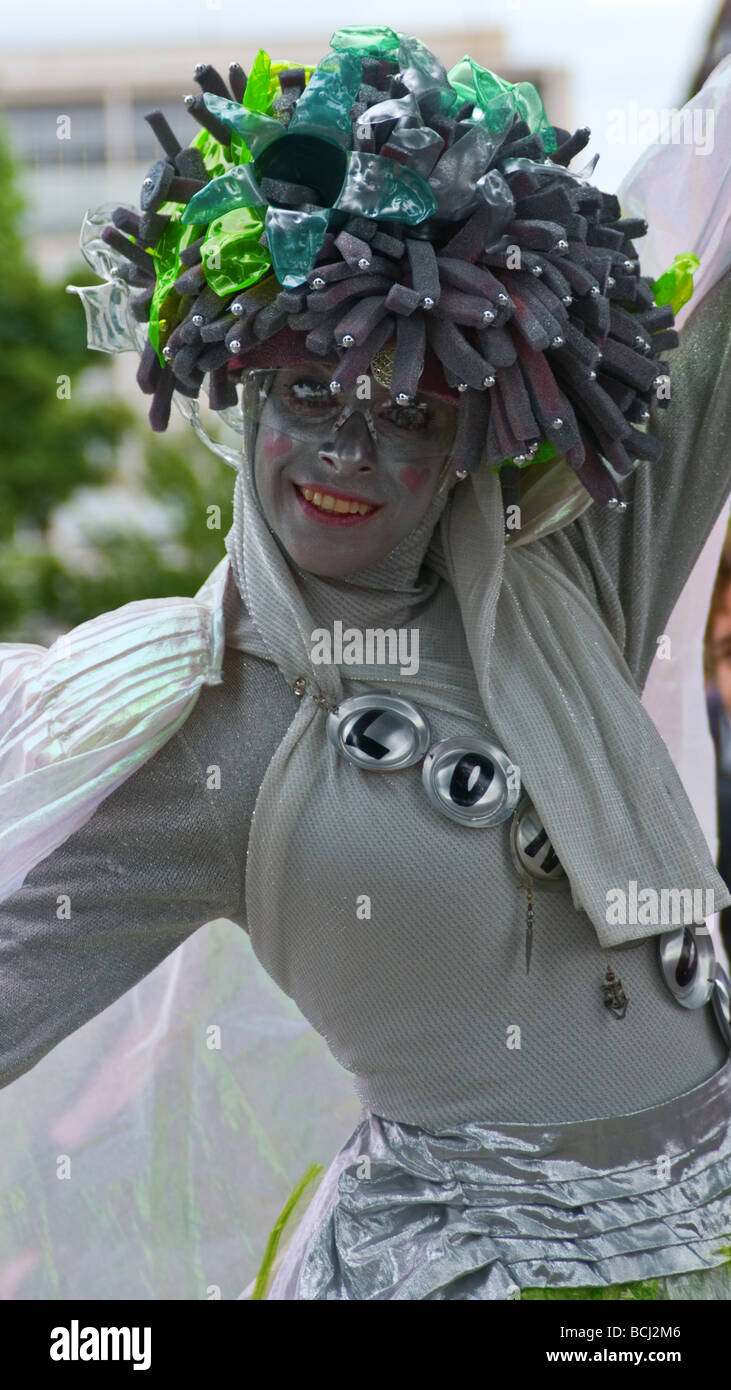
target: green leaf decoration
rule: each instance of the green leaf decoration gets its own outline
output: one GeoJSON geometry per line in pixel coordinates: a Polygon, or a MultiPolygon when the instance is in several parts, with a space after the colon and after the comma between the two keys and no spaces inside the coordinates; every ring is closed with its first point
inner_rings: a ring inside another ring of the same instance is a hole
{"type": "Polygon", "coordinates": [[[653,284],[655,303],[659,306],[670,304],[675,315],[693,295],[693,275],[700,265],[700,259],[693,253],[682,253],[676,255],[671,265],[653,284]]]}

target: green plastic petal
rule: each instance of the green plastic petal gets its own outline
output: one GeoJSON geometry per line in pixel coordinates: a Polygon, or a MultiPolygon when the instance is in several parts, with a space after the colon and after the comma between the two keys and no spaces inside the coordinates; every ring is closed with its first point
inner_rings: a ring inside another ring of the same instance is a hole
{"type": "Polygon", "coordinates": [[[333,206],[339,210],[356,213],[369,218],[401,221],[414,226],[436,213],[438,205],[437,200],[427,181],[413,170],[388,157],[353,151],[349,153],[346,176],[340,193],[333,206]]]}
{"type": "Polygon", "coordinates": [[[308,134],[330,139],[346,149],[351,145],[352,133],[351,110],[355,96],[362,79],[362,64],[354,54],[346,53],[341,55],[333,55],[329,65],[327,60],[316,69],[295,106],[288,129],[289,133],[308,134]]]}
{"type": "Polygon", "coordinates": [[[214,93],[204,93],[204,103],[209,112],[242,138],[254,159],[274,140],[281,138],[286,134],[281,122],[258,111],[251,111],[235,102],[222,98],[214,93]]]}
{"type": "Polygon", "coordinates": [[[504,132],[511,119],[516,114],[526,121],[532,133],[541,135],[547,151],[553,151],[558,147],[555,131],[548,121],[540,95],[533,84],[526,82],[510,83],[491,71],[482,67],[466,55],[448,74],[449,82],[463,101],[472,100],[477,108],[473,114],[474,118],[481,119],[490,132],[497,134],[504,132]]]}
{"type": "Polygon", "coordinates": [[[335,32],[331,40],[331,48],[336,52],[352,51],[361,57],[367,56],[382,57],[393,54],[399,45],[399,36],[389,28],[378,26],[346,26],[335,32]]]}
{"type": "MultiPolygon", "coordinates": [[[[237,159],[233,148],[230,156],[227,149],[205,128],[201,128],[197,136],[191,141],[191,145],[199,149],[202,156],[205,168],[211,179],[215,178],[226,172],[237,164],[245,161],[237,159]]],[[[247,151],[246,160],[250,158],[247,151]]]]}
{"type": "Polygon", "coordinates": [[[221,216],[237,207],[252,207],[265,205],[265,200],[258,187],[252,170],[248,164],[231,169],[228,173],[213,180],[196,194],[187,205],[183,213],[182,219],[185,224],[198,224],[210,222],[213,218],[221,216]]]}
{"type": "Polygon", "coordinates": [[[207,284],[219,295],[225,296],[246,288],[267,273],[271,267],[271,259],[266,247],[260,244],[265,219],[261,212],[248,208],[238,208],[211,223],[201,249],[207,284]]]}
{"type": "Polygon", "coordinates": [[[653,288],[655,303],[659,306],[669,304],[675,314],[691,299],[694,290],[693,275],[700,265],[700,259],[693,253],[683,253],[675,256],[673,263],[654,283],[653,288]]]}
{"type": "Polygon", "coordinates": [[[244,94],[243,104],[249,110],[263,112],[267,112],[270,104],[269,92],[271,65],[271,58],[265,50],[260,49],[257,53],[251,68],[244,94]]]}
{"type": "Polygon", "coordinates": [[[152,251],[156,280],[150,311],[148,337],[157,352],[162,365],[164,361],[161,355],[162,348],[176,323],[182,297],[173,288],[173,284],[184,269],[180,262],[180,252],[197,239],[195,226],[184,226],[179,215],[170,220],[152,251]]]}
{"type": "Polygon", "coordinates": [[[268,246],[274,271],[279,283],[286,289],[292,289],[304,283],[308,272],[322,245],[328,225],[329,215],[328,210],[318,209],[311,212],[269,207],[266,214],[265,225],[268,246]]]}

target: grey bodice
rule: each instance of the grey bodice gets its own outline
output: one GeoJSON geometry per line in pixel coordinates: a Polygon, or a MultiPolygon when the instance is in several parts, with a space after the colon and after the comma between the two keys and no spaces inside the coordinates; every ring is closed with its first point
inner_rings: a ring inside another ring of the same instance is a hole
{"type": "MultiPolygon", "coordinates": [[[[616,1020],[601,1005],[602,958],[589,919],[573,910],[568,890],[537,891],[534,960],[526,977],[523,955],[524,904],[509,857],[507,825],[484,831],[466,829],[441,818],[427,850],[414,831],[414,807],[424,798],[418,767],[384,777],[360,773],[343,762],[337,776],[361,777],[375,817],[388,817],[389,854],[376,866],[366,837],[356,841],[337,817],[337,796],[319,830],[317,854],[302,858],[296,836],[287,862],[296,886],[287,936],[287,960],[276,971],[341,1062],[353,1071],[360,1096],[379,1114],[429,1127],[471,1119],[538,1123],[623,1113],[664,1102],[697,1085],[720,1068],[725,1052],[709,1008],[691,1012],[676,1005],[659,976],[656,937],[614,953],[631,1004],[625,1020],[616,1020]],[[350,891],[360,880],[373,901],[370,921],[356,919],[350,891]],[[414,884],[429,909],[414,913],[414,884]]],[[[222,686],[206,687],[182,729],[142,769],[103,802],[89,823],[31,872],[23,888],[0,906],[0,1082],[7,1084],[148,972],[196,928],[220,915],[246,926],[244,886],[249,827],[258,787],[296,709],[296,699],[273,664],[228,650],[222,686]],[[57,918],[57,896],[71,898],[71,919],[57,918]],[[220,767],[220,788],[209,770],[220,767]]],[[[661,465],[643,465],[625,490],[631,507],[623,519],[595,509],[544,543],[596,602],[618,638],[640,688],[677,597],[728,493],[728,348],[719,348],[730,310],[730,276],[692,319],[674,362],[674,409],[659,423],[667,451],[661,465]]],[[[435,715],[431,721],[437,739],[458,730],[435,715]]]]}

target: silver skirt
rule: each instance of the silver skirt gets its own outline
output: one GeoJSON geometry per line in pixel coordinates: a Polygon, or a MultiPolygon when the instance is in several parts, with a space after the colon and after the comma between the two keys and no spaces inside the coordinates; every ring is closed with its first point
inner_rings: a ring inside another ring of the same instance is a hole
{"type": "Polygon", "coordinates": [[[367,1113],[328,1169],[276,1273],[268,1295],[271,1300],[507,1299],[530,1287],[600,1287],[703,1270],[718,1271],[701,1297],[731,1297],[731,1058],[712,1078],[670,1102],[626,1115],[547,1125],[467,1123],[436,1134],[367,1113]]]}

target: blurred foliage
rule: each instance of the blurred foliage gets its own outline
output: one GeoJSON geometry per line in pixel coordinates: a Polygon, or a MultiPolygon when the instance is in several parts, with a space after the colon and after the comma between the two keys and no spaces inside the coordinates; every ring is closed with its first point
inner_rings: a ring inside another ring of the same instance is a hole
{"type": "Polygon", "coordinates": [[[0,222],[0,412],[0,640],[46,640],[84,620],[135,599],[194,593],[224,553],[223,538],[232,521],[232,473],[189,434],[184,450],[167,438],[152,435],[143,417],[126,402],[103,394],[90,399],[79,387],[85,372],[111,366],[111,356],[87,349],[85,316],[78,298],[67,293],[65,285],[97,283],[90,269],[75,265],[55,283],[43,280],[24,247],[22,232],[23,204],[10,151],[0,128],[0,178],[4,192],[4,214],[0,222]],[[54,508],[72,499],[78,490],[124,483],[117,470],[119,450],[132,436],[144,460],[135,472],[134,487],[143,523],[146,496],[166,509],[170,532],[161,540],[115,520],[113,495],[102,528],[96,523],[93,535],[86,528],[83,567],[49,549],[48,536],[54,508]],[[209,529],[210,506],[221,507],[220,529],[209,529]],[[69,377],[69,399],[57,394],[59,376],[69,377]]]}

